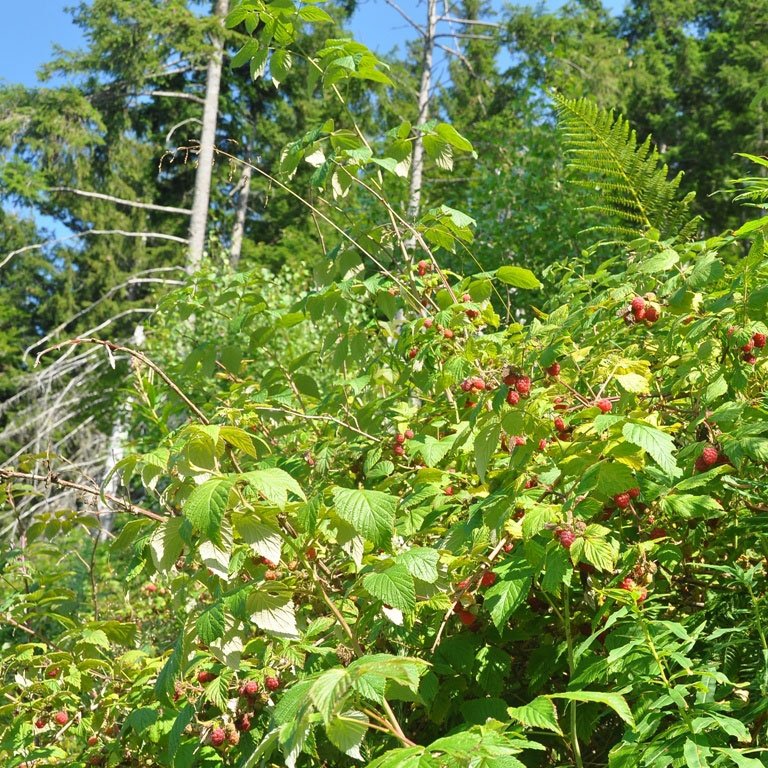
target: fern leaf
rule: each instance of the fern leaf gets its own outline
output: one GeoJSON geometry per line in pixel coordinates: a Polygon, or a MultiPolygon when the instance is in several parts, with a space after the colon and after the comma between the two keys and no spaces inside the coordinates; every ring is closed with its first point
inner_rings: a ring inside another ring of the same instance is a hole
{"type": "Polygon", "coordinates": [[[690,228],[688,208],[692,195],[682,197],[679,189],[682,173],[671,178],[667,166],[649,139],[639,143],[635,132],[624,118],[601,108],[588,99],[568,99],[554,92],[560,125],[564,135],[572,182],[595,191],[601,198],[600,203],[589,206],[588,210],[604,214],[614,221],[592,228],[623,238],[631,239],[652,229],[658,230],[664,238],[689,236],[690,228]]]}

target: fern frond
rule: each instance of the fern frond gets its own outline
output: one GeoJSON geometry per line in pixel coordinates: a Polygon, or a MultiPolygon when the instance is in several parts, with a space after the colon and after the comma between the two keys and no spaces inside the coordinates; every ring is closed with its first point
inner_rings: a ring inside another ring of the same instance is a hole
{"type": "Polygon", "coordinates": [[[679,237],[688,232],[690,194],[682,198],[679,188],[682,172],[671,178],[668,168],[649,139],[639,143],[635,132],[624,118],[601,108],[588,99],[568,99],[557,93],[553,93],[569,159],[568,165],[572,182],[595,191],[601,196],[601,203],[589,206],[588,210],[606,215],[616,221],[590,228],[631,239],[651,229],[659,230],[663,238],[679,237]]]}

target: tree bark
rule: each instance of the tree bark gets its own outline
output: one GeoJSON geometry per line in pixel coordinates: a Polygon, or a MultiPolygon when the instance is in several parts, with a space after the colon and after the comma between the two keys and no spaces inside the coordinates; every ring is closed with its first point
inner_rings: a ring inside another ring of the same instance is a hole
{"type": "Polygon", "coordinates": [[[232,240],[230,256],[230,266],[234,271],[238,268],[242,248],[247,210],[249,200],[252,175],[252,168],[250,164],[246,164],[243,168],[237,205],[235,221],[232,233],[232,240]]]}
{"type": "MultiPolygon", "coordinates": [[[[204,252],[214,155],[223,54],[223,36],[219,33],[213,37],[213,51],[207,70],[206,89],[194,192],[189,234],[189,247],[187,263],[187,272],[191,274],[197,271],[201,265],[204,252]]],[[[229,0],[215,0],[214,17],[222,24],[228,10],[229,0]]]]}

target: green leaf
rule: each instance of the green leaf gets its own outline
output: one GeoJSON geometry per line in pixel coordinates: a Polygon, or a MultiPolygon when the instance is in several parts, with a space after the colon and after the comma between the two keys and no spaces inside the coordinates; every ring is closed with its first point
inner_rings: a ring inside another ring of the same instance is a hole
{"type": "Polygon", "coordinates": [[[405,612],[412,612],[415,606],[415,586],[413,577],[405,565],[396,564],[379,573],[369,573],[363,579],[363,586],[372,596],[380,600],[387,605],[401,610],[405,612]]]}
{"type": "Polygon", "coordinates": [[[679,477],[683,473],[677,466],[674,454],[674,442],[671,436],[644,422],[629,422],[624,425],[622,432],[626,440],[646,451],[662,470],[672,477],[679,477]]]}
{"type": "Polygon", "coordinates": [[[335,508],[338,515],[347,522],[362,536],[368,539],[378,546],[387,545],[391,539],[398,501],[397,497],[383,492],[358,489],[343,488],[338,486],[333,488],[333,495],[335,508]]]}
{"type": "Polygon", "coordinates": [[[369,722],[367,717],[363,713],[353,710],[349,710],[332,719],[326,728],[326,733],[331,743],[348,756],[358,760],[363,760],[360,747],[367,731],[369,722]]]}
{"type": "Polygon", "coordinates": [[[147,707],[142,707],[133,710],[128,716],[125,721],[125,727],[133,729],[136,733],[140,733],[154,724],[158,718],[158,714],[155,709],[147,707]]]}
{"type": "Polygon", "coordinates": [[[549,694],[549,698],[557,698],[580,702],[602,703],[609,707],[626,723],[633,728],[636,726],[630,710],[623,696],[617,693],[584,691],[574,691],[554,694],[549,694]]]}
{"type": "Polygon", "coordinates": [[[220,541],[220,532],[222,520],[227,507],[230,491],[234,484],[233,478],[212,478],[194,488],[182,506],[183,513],[201,535],[208,540],[216,542],[220,541]]]}
{"type": "Polygon", "coordinates": [[[496,569],[499,580],[485,592],[484,607],[489,610],[492,619],[497,629],[501,632],[512,614],[527,596],[530,590],[532,579],[532,569],[522,555],[512,556],[508,562],[496,569]]]}
{"type": "Polygon", "coordinates": [[[534,728],[541,728],[552,731],[557,734],[564,735],[557,720],[557,711],[553,701],[545,696],[539,696],[529,704],[519,707],[509,707],[507,711],[511,718],[526,726],[534,728]]]}
{"type": "Polygon", "coordinates": [[[180,517],[172,517],[161,523],[152,535],[149,542],[150,553],[155,567],[159,572],[165,573],[174,565],[183,551],[184,543],[181,534],[181,530],[185,520],[180,517]]]}
{"type": "Polygon", "coordinates": [[[245,473],[241,477],[256,491],[268,501],[283,510],[288,503],[288,494],[291,493],[303,500],[307,500],[298,482],[285,471],[278,468],[270,468],[261,470],[255,470],[245,473]]]}
{"type": "Polygon", "coordinates": [[[281,559],[282,543],[282,537],[280,531],[274,527],[261,522],[247,514],[233,514],[232,521],[235,528],[243,539],[255,553],[275,563],[279,563],[281,559]]]}
{"type": "Polygon", "coordinates": [[[168,759],[172,761],[178,750],[186,727],[193,719],[195,712],[195,708],[191,703],[187,703],[184,707],[178,714],[168,735],[167,749],[166,753],[168,759]]]}
{"type": "Polygon", "coordinates": [[[315,6],[303,6],[298,13],[299,17],[304,21],[315,23],[334,23],[332,17],[325,11],[315,6]]]}
{"type": "Polygon", "coordinates": [[[597,482],[597,490],[603,495],[607,497],[612,497],[628,490],[636,485],[635,477],[632,471],[625,464],[618,462],[603,461],[598,465],[597,482]]]}
{"type": "Polygon", "coordinates": [[[435,133],[450,145],[464,152],[473,152],[473,147],[470,141],[463,136],[451,125],[447,123],[439,123],[435,128],[435,133]]]}
{"type": "Polygon", "coordinates": [[[496,272],[496,277],[502,282],[516,288],[537,290],[543,287],[532,271],[518,266],[507,265],[499,268],[496,272]]]}
{"type": "Polygon", "coordinates": [[[258,455],[254,447],[253,440],[251,436],[244,430],[238,427],[225,425],[220,428],[220,437],[233,447],[245,454],[254,458],[258,455]]]}
{"type": "Polygon", "coordinates": [[[202,642],[206,644],[210,644],[223,635],[225,627],[224,612],[223,606],[219,603],[211,606],[201,613],[196,623],[196,628],[202,642]]]}
{"type": "Polygon", "coordinates": [[[707,737],[703,734],[698,734],[693,738],[687,738],[683,748],[683,754],[688,768],[708,768],[709,763],[707,758],[712,754],[707,737]]]}
{"type": "Polygon", "coordinates": [[[300,639],[296,621],[294,605],[290,595],[269,592],[265,590],[254,590],[247,597],[247,609],[254,624],[268,633],[289,639],[300,639]]]}
{"type": "Polygon", "coordinates": [[[496,450],[499,444],[499,437],[501,429],[501,425],[499,421],[494,421],[481,429],[477,435],[474,442],[475,461],[478,474],[481,482],[484,482],[488,465],[496,450]]]}
{"type": "Polygon", "coordinates": [[[435,583],[438,578],[438,572],[437,567],[439,560],[439,553],[434,549],[423,547],[415,547],[398,555],[397,562],[405,566],[413,577],[427,583],[435,583]]]}
{"type": "Polygon", "coordinates": [[[309,692],[309,696],[318,712],[322,715],[324,722],[328,723],[334,713],[342,703],[352,684],[350,676],[345,668],[336,667],[323,672],[313,684],[309,692]]]}

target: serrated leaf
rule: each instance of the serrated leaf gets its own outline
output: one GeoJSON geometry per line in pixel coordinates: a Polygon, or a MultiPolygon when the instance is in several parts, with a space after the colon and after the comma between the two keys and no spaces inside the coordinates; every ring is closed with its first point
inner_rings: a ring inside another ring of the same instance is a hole
{"type": "Polygon", "coordinates": [[[404,564],[396,564],[379,573],[369,573],[363,579],[363,586],[371,595],[386,604],[406,612],[412,612],[415,606],[415,586],[413,577],[404,564]]]}
{"type": "Polygon", "coordinates": [[[254,624],[266,632],[288,639],[299,639],[299,635],[293,602],[288,595],[273,593],[262,590],[257,590],[250,593],[247,600],[247,609],[254,624]]]}
{"type": "Polygon", "coordinates": [[[173,761],[181,743],[182,737],[187,725],[192,721],[195,711],[194,707],[191,703],[187,703],[177,715],[171,728],[168,734],[167,746],[166,751],[167,759],[173,761]]]}
{"type": "Polygon", "coordinates": [[[703,734],[698,734],[693,738],[687,738],[683,748],[683,754],[688,768],[709,768],[708,758],[712,753],[705,735],[703,734]]]}
{"type": "Polygon", "coordinates": [[[332,719],[326,728],[326,733],[331,743],[348,756],[358,760],[363,759],[360,749],[363,740],[368,729],[369,722],[367,717],[362,713],[351,709],[332,719]]]}
{"type": "Polygon", "coordinates": [[[230,491],[234,484],[233,478],[213,478],[194,488],[182,506],[182,511],[192,524],[196,531],[200,532],[203,537],[211,541],[219,542],[222,520],[227,507],[230,491]]]}
{"type": "Polygon", "coordinates": [[[241,514],[234,514],[232,520],[235,528],[243,539],[255,553],[275,563],[279,563],[281,559],[282,543],[282,536],[279,530],[272,526],[261,522],[249,515],[241,514]]]}
{"type": "Polygon", "coordinates": [[[650,386],[648,378],[636,373],[617,374],[615,377],[625,391],[633,393],[644,393],[650,391],[650,386]]]}
{"type": "Polygon", "coordinates": [[[621,694],[606,692],[584,691],[573,691],[554,694],[549,694],[549,698],[555,698],[581,702],[602,703],[609,707],[626,723],[633,728],[636,726],[630,709],[625,699],[621,694]]]}
{"type": "Polygon", "coordinates": [[[353,527],[359,534],[368,539],[378,546],[386,545],[391,540],[398,500],[395,496],[378,491],[334,487],[332,492],[336,511],[339,516],[353,527]]]}
{"type": "Polygon", "coordinates": [[[674,454],[674,442],[671,436],[645,422],[629,422],[624,425],[622,432],[626,440],[646,451],[664,472],[673,477],[679,477],[682,473],[677,466],[674,454]]]}
{"type": "Polygon", "coordinates": [[[158,713],[154,708],[146,707],[141,707],[131,711],[125,721],[124,727],[133,729],[137,733],[141,733],[155,723],[158,718],[158,713]]]}
{"type": "Polygon", "coordinates": [[[161,573],[165,573],[175,564],[182,552],[184,544],[180,532],[185,519],[178,517],[172,517],[160,524],[150,538],[149,545],[151,556],[156,569],[161,573]]]}
{"type": "Polygon", "coordinates": [[[302,500],[307,500],[298,482],[285,471],[278,468],[268,468],[270,469],[255,470],[245,473],[241,477],[247,482],[250,487],[256,491],[268,501],[283,510],[288,502],[289,492],[302,500]]]}
{"type": "Polygon", "coordinates": [[[322,715],[324,722],[328,723],[334,713],[342,703],[352,684],[349,674],[345,668],[336,667],[323,672],[314,682],[309,692],[309,696],[317,711],[322,715]]]}
{"type": "Polygon", "coordinates": [[[549,730],[560,735],[564,735],[557,720],[557,711],[553,701],[545,696],[539,696],[529,704],[519,707],[509,707],[507,711],[511,718],[526,726],[549,730]]]}
{"type": "Polygon", "coordinates": [[[533,272],[525,268],[511,265],[507,265],[499,268],[496,272],[496,277],[502,282],[515,288],[537,290],[543,287],[541,283],[536,277],[533,272]]]}
{"type": "Polygon", "coordinates": [[[598,465],[597,478],[597,490],[603,495],[607,497],[612,497],[628,490],[636,485],[635,477],[632,471],[623,463],[616,461],[603,461],[598,465]]]}
{"type": "Polygon", "coordinates": [[[530,590],[532,579],[532,570],[525,558],[519,555],[510,559],[496,570],[499,580],[485,592],[484,607],[488,610],[497,629],[501,632],[509,618],[516,609],[526,598],[530,590]]]}
{"type": "Polygon", "coordinates": [[[210,644],[223,635],[225,626],[224,614],[224,610],[222,605],[218,603],[211,606],[201,613],[196,623],[196,628],[202,642],[206,644],[210,644]]]}
{"type": "Polygon", "coordinates": [[[499,421],[494,421],[481,429],[477,435],[474,442],[475,463],[480,481],[484,482],[488,465],[496,450],[499,444],[499,437],[501,429],[501,425],[499,421]]]}
{"type": "Polygon", "coordinates": [[[427,583],[433,583],[437,581],[438,575],[437,567],[439,560],[439,553],[434,549],[423,547],[415,547],[398,555],[397,562],[405,566],[414,578],[416,578],[427,583]]]}

